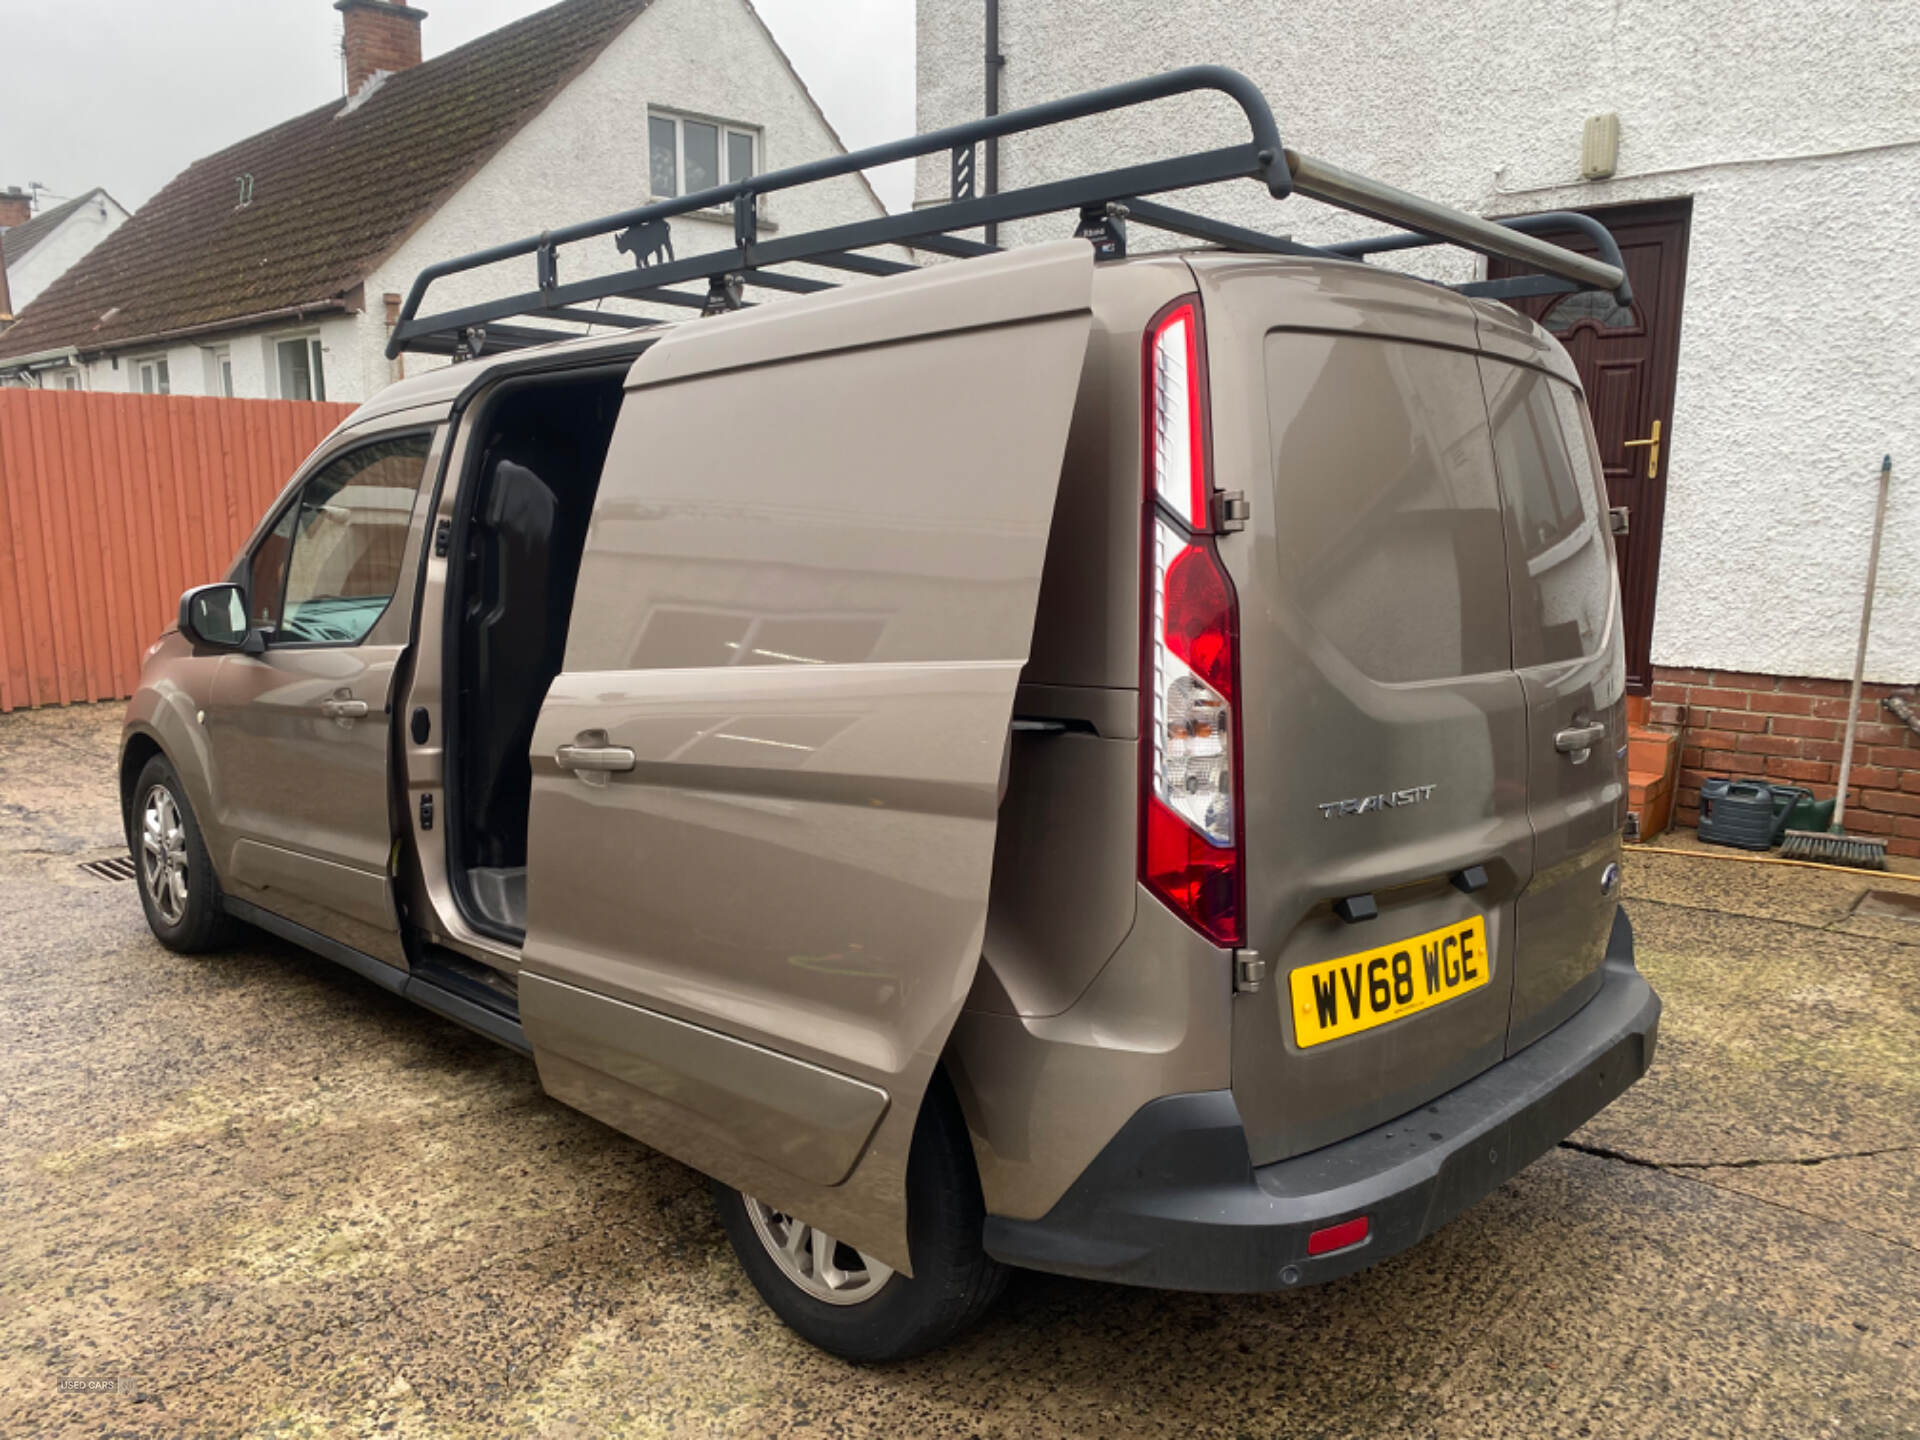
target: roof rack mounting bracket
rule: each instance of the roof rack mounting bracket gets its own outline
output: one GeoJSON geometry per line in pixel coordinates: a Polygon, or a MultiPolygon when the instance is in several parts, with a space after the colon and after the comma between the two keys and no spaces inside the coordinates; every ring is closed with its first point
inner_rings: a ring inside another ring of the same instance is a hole
{"type": "Polygon", "coordinates": [[[757,197],[751,190],[735,195],[732,206],[735,244],[744,254],[758,239],[758,208],[757,197]]]}
{"type": "Polygon", "coordinates": [[[702,316],[718,315],[742,308],[742,298],[744,287],[744,276],[736,271],[710,277],[707,297],[700,311],[702,316]]]}
{"type": "Polygon", "coordinates": [[[1089,240],[1093,246],[1097,263],[1120,259],[1126,256],[1126,230],[1125,221],[1128,211],[1125,203],[1111,202],[1082,206],[1074,236],[1089,240]]]}
{"type": "Polygon", "coordinates": [[[556,249],[549,236],[543,234],[536,256],[537,286],[544,296],[558,288],[558,265],[556,249]]]}

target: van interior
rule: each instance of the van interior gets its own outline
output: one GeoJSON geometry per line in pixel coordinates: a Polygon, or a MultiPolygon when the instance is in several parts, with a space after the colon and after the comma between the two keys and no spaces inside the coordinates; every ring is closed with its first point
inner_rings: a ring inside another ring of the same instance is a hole
{"type": "Polygon", "coordinates": [[[481,421],[457,516],[446,637],[449,862],[454,893],[470,925],[517,945],[525,935],[527,838],[531,784],[529,753],[534,726],[550,684],[562,668],[573,598],[596,492],[622,398],[623,367],[507,382],[492,397],[481,421]]]}

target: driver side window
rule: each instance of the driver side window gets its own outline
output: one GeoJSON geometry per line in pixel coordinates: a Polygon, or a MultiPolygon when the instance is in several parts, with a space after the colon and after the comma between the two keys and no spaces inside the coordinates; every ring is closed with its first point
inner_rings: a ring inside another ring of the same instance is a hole
{"type": "Polygon", "coordinates": [[[365,638],[393,596],[401,570],[410,519],[430,443],[428,434],[415,434],[364,446],[341,455],[311,477],[256,548],[251,562],[249,611],[252,623],[277,644],[357,644],[365,638]]]}

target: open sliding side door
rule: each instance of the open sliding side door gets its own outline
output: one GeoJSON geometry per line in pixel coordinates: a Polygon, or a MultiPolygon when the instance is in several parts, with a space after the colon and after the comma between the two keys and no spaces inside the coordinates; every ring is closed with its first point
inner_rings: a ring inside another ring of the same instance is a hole
{"type": "Polygon", "coordinates": [[[1000,779],[1015,687],[1028,653],[1060,466],[1089,333],[1092,249],[1071,240],[699,322],[668,334],[636,361],[598,494],[564,661],[535,729],[522,1016],[546,1088],[561,1099],[904,1270],[909,1266],[904,1185],[909,1144],[922,1095],[975,972],[985,924],[1000,779]]]}

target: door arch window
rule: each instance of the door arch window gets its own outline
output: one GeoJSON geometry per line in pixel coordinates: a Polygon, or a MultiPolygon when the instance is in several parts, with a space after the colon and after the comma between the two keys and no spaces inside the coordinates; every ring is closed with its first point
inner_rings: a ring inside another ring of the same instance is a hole
{"type": "Polygon", "coordinates": [[[1540,323],[1553,334],[1564,336],[1582,324],[1590,324],[1602,330],[1617,331],[1631,331],[1639,329],[1639,321],[1632,307],[1621,305],[1611,293],[1596,290],[1571,293],[1559,300],[1547,312],[1540,323]]]}

